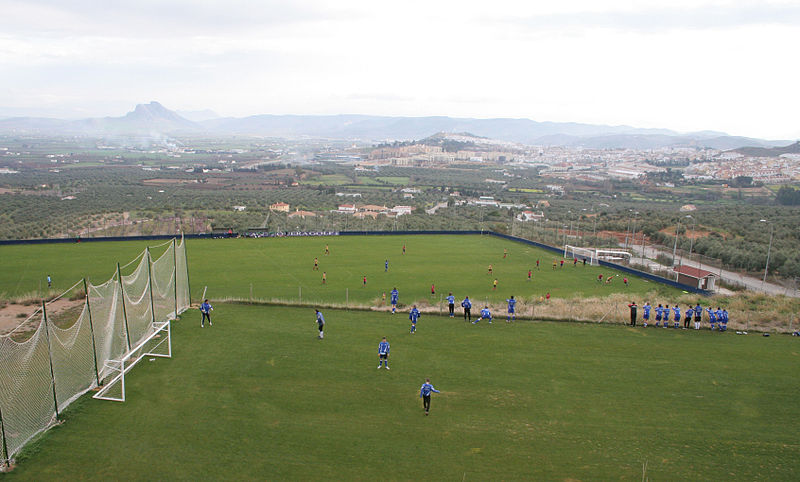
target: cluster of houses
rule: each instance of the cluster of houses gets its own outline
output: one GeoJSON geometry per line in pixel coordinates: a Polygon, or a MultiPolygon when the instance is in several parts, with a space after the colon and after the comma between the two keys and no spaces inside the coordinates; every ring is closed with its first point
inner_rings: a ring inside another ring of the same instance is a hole
{"type": "MultiPolygon", "coordinates": [[[[354,204],[340,204],[337,209],[330,212],[340,214],[349,215],[359,218],[371,217],[376,218],[380,215],[384,215],[390,218],[410,214],[415,210],[415,206],[403,205],[397,205],[390,207],[384,205],[354,204]]],[[[520,210],[516,220],[523,221],[538,221],[544,218],[543,210],[533,211],[530,207],[523,204],[505,203],[488,196],[483,196],[475,199],[461,199],[453,203],[457,205],[468,205],[512,209],[520,210]]],[[[290,218],[297,217],[314,217],[319,215],[313,212],[296,209],[292,212],[290,204],[283,202],[277,202],[269,206],[270,211],[284,213],[290,218]]],[[[448,202],[442,201],[425,210],[427,214],[433,215],[439,210],[448,207],[448,202]]],[[[357,193],[336,193],[341,197],[362,197],[357,193]]],[[[246,206],[232,206],[235,211],[246,211],[246,206]]],[[[404,193],[412,196],[420,191],[409,189],[404,193]]],[[[537,207],[542,208],[550,205],[545,201],[540,201],[537,207]]]]}
{"type": "MultiPolygon", "coordinates": [[[[388,217],[395,217],[413,213],[415,208],[411,206],[398,205],[390,208],[386,206],[371,205],[341,204],[338,209],[330,212],[351,215],[359,218],[370,217],[375,218],[379,215],[385,215],[388,217]]],[[[269,206],[270,211],[276,212],[287,213],[289,218],[299,217],[303,218],[318,216],[314,212],[297,209],[291,212],[290,204],[283,202],[277,202],[269,206]]],[[[244,211],[246,206],[233,206],[234,210],[239,211],[244,211]]]]}
{"type": "Polygon", "coordinates": [[[389,208],[387,206],[371,205],[341,204],[335,212],[342,214],[351,215],[359,218],[370,217],[375,218],[380,215],[385,215],[388,217],[397,217],[408,214],[411,214],[415,208],[411,206],[399,205],[389,208]]]}

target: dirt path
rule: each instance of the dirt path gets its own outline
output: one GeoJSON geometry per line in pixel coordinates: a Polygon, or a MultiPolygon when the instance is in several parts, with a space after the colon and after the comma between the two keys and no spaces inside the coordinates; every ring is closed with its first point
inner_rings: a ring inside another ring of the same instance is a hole
{"type": "MultiPolygon", "coordinates": [[[[10,303],[0,308],[0,335],[4,335],[12,331],[25,322],[28,317],[38,310],[41,311],[41,305],[37,304],[31,305],[26,305],[10,303]]],[[[61,313],[67,310],[74,309],[84,303],[84,299],[70,300],[66,298],[62,298],[54,302],[47,303],[48,316],[48,320],[52,317],[56,317],[61,313]]],[[[41,316],[37,316],[28,323],[27,326],[21,328],[22,332],[35,330],[41,320],[41,316]]]]}

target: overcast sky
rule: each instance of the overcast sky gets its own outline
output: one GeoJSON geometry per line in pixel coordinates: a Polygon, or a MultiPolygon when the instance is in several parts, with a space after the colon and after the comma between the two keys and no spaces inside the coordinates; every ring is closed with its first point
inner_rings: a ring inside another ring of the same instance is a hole
{"type": "Polygon", "coordinates": [[[800,3],[785,1],[632,0],[628,1],[427,1],[325,0],[318,1],[168,0],[0,0],[0,116],[26,114],[76,118],[123,114],[139,103],[155,100],[174,110],[212,110],[223,116],[262,114],[331,114],[348,113],[411,116],[508,117],[669,128],[680,131],[717,130],[732,134],[777,139],[800,139],[800,64],[796,58],[800,39],[800,3]]]}

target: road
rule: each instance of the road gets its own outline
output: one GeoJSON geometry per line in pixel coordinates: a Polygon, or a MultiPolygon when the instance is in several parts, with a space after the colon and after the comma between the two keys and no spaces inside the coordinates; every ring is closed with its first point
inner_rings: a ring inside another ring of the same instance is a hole
{"type": "MultiPolygon", "coordinates": [[[[768,282],[764,282],[761,278],[743,275],[739,273],[722,269],[693,260],[682,258],[681,264],[709,271],[715,274],[728,284],[743,286],[749,290],[774,295],[784,295],[792,297],[800,297],[800,290],[789,288],[768,282]]],[[[635,255],[631,260],[631,264],[647,266],[652,270],[660,272],[674,279],[675,275],[671,269],[656,262],[655,260],[659,254],[672,258],[672,253],[660,248],[649,246],[644,247],[640,246],[629,247],[635,255]]]]}

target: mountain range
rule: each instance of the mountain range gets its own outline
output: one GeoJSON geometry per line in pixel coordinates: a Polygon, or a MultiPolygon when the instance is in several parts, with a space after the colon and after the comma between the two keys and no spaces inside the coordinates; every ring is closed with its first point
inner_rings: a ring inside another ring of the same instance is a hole
{"type": "Polygon", "coordinates": [[[134,110],[121,117],[107,117],[78,120],[65,120],[37,117],[16,117],[0,119],[0,134],[79,135],[104,137],[123,136],[163,138],[167,136],[230,135],[246,135],[285,138],[319,138],[355,140],[368,142],[421,139],[437,132],[469,132],[475,135],[519,144],[599,148],[618,148],[649,149],[667,147],[704,147],[727,150],[745,147],[770,148],[788,144],[789,142],[730,136],[720,132],[709,131],[681,133],[665,129],[655,129],[562,122],[539,122],[528,119],[496,118],[491,119],[457,118],[442,116],[418,117],[401,117],[358,115],[257,115],[239,118],[229,117],[217,117],[211,110],[188,112],[183,116],[154,101],[147,104],[138,104],[134,110]]]}

